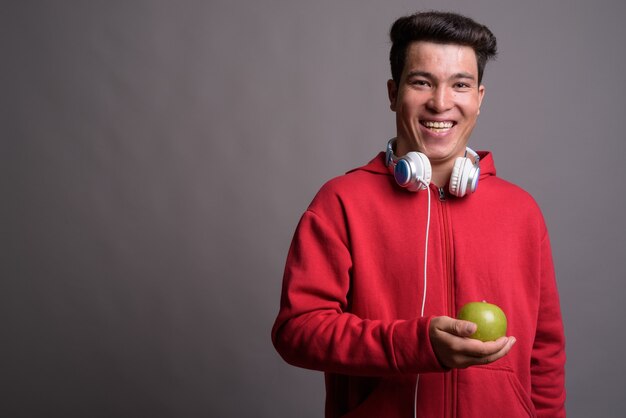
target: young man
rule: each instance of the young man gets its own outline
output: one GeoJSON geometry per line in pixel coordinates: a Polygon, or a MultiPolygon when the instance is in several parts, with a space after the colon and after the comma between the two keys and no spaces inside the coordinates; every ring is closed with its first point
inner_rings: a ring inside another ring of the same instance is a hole
{"type": "Polygon", "coordinates": [[[387,82],[391,109],[396,115],[397,136],[388,144],[387,150],[367,164],[325,184],[302,217],[292,242],[286,265],[281,306],[272,334],[276,349],[290,364],[326,372],[326,417],[496,417],[564,417],[564,337],[548,233],[538,206],[526,192],[496,176],[492,154],[466,148],[486,89],[481,83],[485,62],[496,54],[496,39],[486,27],[460,15],[429,11],[398,19],[391,28],[391,57],[392,79],[387,82]],[[508,335],[487,343],[469,338],[477,325],[454,319],[463,304],[483,300],[499,305],[508,317],[508,335]]]}

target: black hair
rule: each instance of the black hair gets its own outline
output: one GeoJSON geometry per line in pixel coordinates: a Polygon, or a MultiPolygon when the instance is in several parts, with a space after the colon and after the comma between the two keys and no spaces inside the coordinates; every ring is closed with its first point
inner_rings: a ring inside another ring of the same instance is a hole
{"type": "Polygon", "coordinates": [[[392,46],[390,52],[390,59],[392,78],[398,87],[405,63],[407,50],[412,42],[425,41],[446,44],[455,44],[472,47],[476,55],[478,67],[478,82],[481,83],[486,62],[497,55],[497,44],[495,36],[487,27],[467,17],[455,13],[434,11],[417,13],[397,19],[393,24],[390,31],[392,46]]]}

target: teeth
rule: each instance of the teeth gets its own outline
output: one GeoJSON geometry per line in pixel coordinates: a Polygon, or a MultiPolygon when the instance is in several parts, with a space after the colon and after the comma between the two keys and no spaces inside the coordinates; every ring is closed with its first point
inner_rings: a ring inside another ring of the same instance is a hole
{"type": "Polygon", "coordinates": [[[453,122],[447,121],[443,122],[431,121],[425,121],[424,120],[423,125],[429,128],[440,129],[448,129],[452,127],[453,126],[453,122]]]}

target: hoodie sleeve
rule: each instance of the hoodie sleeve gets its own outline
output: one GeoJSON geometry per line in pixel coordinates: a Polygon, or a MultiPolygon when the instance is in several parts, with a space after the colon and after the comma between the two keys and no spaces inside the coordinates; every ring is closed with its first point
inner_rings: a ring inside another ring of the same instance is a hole
{"type": "Polygon", "coordinates": [[[546,232],[543,240],[541,250],[541,283],[539,313],[536,334],[531,357],[531,375],[532,391],[531,396],[539,417],[565,417],[565,374],[564,369],[566,357],[565,352],[565,340],[559,301],[551,252],[549,238],[546,232]]]}
{"type": "Polygon", "coordinates": [[[330,221],[309,209],[300,220],[288,254],[284,275],[280,310],[272,331],[272,339],[277,350],[288,363],[301,367],[335,373],[355,375],[383,376],[404,373],[417,373],[442,370],[432,350],[428,334],[430,318],[386,321],[360,318],[349,312],[352,262],[343,212],[339,211],[332,216],[330,221]]]}

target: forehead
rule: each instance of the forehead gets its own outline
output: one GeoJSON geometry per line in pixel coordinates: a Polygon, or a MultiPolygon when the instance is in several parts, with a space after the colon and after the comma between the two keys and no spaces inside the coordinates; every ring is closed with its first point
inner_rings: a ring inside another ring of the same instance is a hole
{"type": "Polygon", "coordinates": [[[435,74],[440,74],[464,72],[472,74],[477,77],[478,70],[477,59],[473,48],[463,45],[438,43],[421,41],[411,43],[408,47],[406,54],[404,72],[417,71],[425,71],[435,74]]]}

